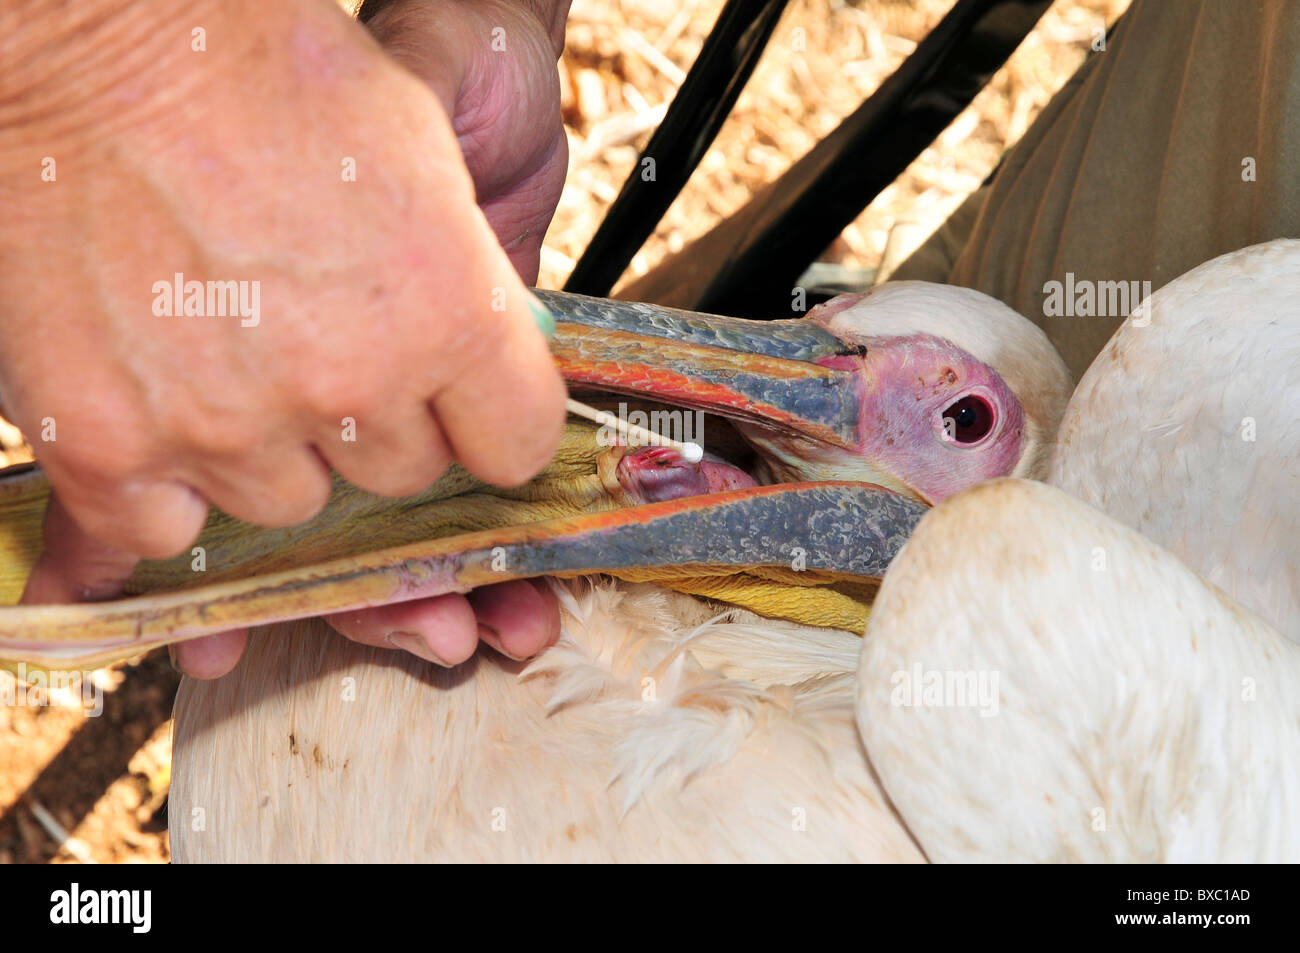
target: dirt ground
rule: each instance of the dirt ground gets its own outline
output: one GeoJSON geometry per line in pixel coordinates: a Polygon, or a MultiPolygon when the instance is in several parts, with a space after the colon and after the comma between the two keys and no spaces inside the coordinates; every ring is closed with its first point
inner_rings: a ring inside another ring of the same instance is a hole
{"type": "MultiPolygon", "coordinates": [[[[167,861],[166,799],[170,762],[170,713],[179,677],[161,652],[93,674],[92,684],[103,700],[103,715],[87,718],[71,697],[56,705],[9,704],[13,681],[0,672],[0,863],[167,861]]],[[[792,2],[734,113],[692,180],[631,266],[629,276],[638,276],[742,205],[753,191],[775,178],[850,112],[896,68],[951,7],[951,0],[798,0],[792,2]]],[[[723,0],[575,0],[560,70],[571,156],[569,178],[542,257],[541,287],[559,287],[572,268],[705,39],[723,0]]],[[[889,269],[924,239],[982,180],[1084,58],[1097,30],[1116,19],[1129,0],[1059,0],[975,102],[850,226],[823,257],[853,267],[889,269]]],[[[20,433],[0,421],[0,464],[31,459],[20,433]]]]}

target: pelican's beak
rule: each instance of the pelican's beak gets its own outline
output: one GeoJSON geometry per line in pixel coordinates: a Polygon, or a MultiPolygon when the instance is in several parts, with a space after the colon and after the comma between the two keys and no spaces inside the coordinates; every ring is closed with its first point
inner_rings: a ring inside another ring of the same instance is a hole
{"type": "Polygon", "coordinates": [[[815,323],[803,320],[757,321],[692,313],[647,304],[624,302],[560,292],[537,291],[537,295],[556,316],[556,333],[551,347],[563,374],[575,391],[583,387],[648,398],[660,402],[708,412],[834,447],[853,449],[859,444],[862,383],[860,354],[815,323]]]}
{"type": "MultiPolygon", "coordinates": [[[[222,631],[457,592],[514,579],[607,573],[633,581],[653,581],[808,624],[863,630],[875,585],[927,508],[894,493],[864,484],[827,482],[760,487],[463,533],[271,572],[237,573],[227,580],[98,603],[0,607],[0,661],[61,668],[96,667],[158,646],[222,631]]],[[[237,542],[240,550],[254,553],[274,531],[256,530],[237,542]]],[[[189,563],[185,558],[156,564],[173,583],[189,563]]]]}
{"type": "MultiPolygon", "coordinates": [[[[928,507],[880,485],[860,451],[863,390],[872,384],[861,354],[812,321],[748,321],[552,292],[537,292],[558,318],[552,350],[569,383],[732,417],[755,449],[771,453],[770,435],[788,435],[798,461],[823,457],[819,469],[782,468],[785,484],[670,496],[632,507],[604,492],[598,466],[611,456],[592,441],[590,429],[570,428],[560,452],[533,484],[515,491],[495,490],[454,472],[418,496],[387,502],[338,483],[327,509],[304,526],[276,530],[250,527],[216,514],[198,542],[212,568],[196,578],[190,554],[138,566],[123,599],[93,604],[0,607],[0,658],[66,666],[99,664],[159,645],[230,629],[456,592],[511,579],[607,572],[632,581],[651,581],[807,624],[862,630],[876,583],[928,507]]],[[[0,475],[0,596],[15,601],[39,551],[40,521],[50,489],[39,472],[0,475]]]]}

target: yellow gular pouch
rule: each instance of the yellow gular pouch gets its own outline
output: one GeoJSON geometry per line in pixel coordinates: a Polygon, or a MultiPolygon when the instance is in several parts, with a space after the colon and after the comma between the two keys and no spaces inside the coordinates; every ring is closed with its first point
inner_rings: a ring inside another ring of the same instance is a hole
{"type": "MultiPolygon", "coordinates": [[[[395,500],[361,491],[336,477],[329,504],[315,518],[299,526],[271,529],[251,526],[214,509],[192,549],[171,559],[140,562],[124,589],[123,596],[142,596],[244,580],[433,539],[453,540],[460,535],[626,508],[624,495],[610,482],[609,448],[598,439],[600,428],[588,421],[568,421],[560,448],[544,471],[524,486],[506,490],[488,485],[455,465],[436,484],[420,494],[395,500]]],[[[863,632],[877,582],[828,572],[758,567],[746,569],[694,565],[623,569],[610,573],[626,581],[647,582],[803,624],[863,632]]],[[[50,489],[41,471],[30,469],[0,478],[0,597],[5,605],[15,605],[42,546],[41,524],[50,489]]]]}
{"type": "Polygon", "coordinates": [[[860,634],[864,632],[872,603],[879,586],[877,581],[819,571],[799,571],[760,567],[739,572],[729,567],[711,574],[706,571],[695,574],[675,567],[647,567],[639,570],[622,570],[610,574],[625,581],[655,583],[677,591],[743,607],[763,616],[788,620],[805,625],[840,629],[860,634]]]}

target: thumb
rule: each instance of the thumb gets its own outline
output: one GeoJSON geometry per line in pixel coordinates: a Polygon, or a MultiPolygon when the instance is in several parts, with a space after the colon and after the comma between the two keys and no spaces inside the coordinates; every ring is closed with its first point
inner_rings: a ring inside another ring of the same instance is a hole
{"type": "Polygon", "coordinates": [[[27,604],[42,604],[96,601],[117,596],[139,560],[135,555],[92,536],[80,528],[63,505],[57,493],[52,493],[44,519],[44,551],[30,575],[20,602],[27,604]]]}
{"type": "MultiPolygon", "coordinates": [[[[44,521],[44,550],[28,579],[20,602],[24,604],[60,604],[103,600],[119,595],[138,562],[136,555],[93,537],[76,523],[55,492],[50,498],[44,521]]],[[[245,647],[246,629],[217,634],[173,646],[172,663],[187,675],[203,679],[220,677],[236,665],[245,647]]]]}

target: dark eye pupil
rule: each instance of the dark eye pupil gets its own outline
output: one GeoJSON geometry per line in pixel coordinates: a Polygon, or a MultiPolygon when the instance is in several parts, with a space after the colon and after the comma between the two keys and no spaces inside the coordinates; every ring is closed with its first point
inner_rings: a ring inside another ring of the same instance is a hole
{"type": "Polygon", "coordinates": [[[944,428],[949,437],[957,443],[969,444],[979,441],[992,429],[994,418],[993,412],[989,404],[979,397],[969,395],[957,401],[946,409],[943,414],[944,428]]]}

